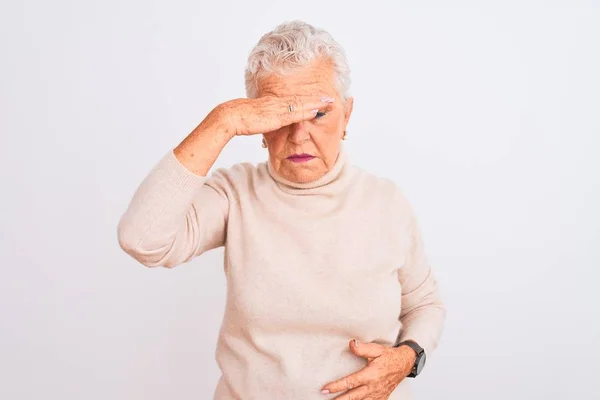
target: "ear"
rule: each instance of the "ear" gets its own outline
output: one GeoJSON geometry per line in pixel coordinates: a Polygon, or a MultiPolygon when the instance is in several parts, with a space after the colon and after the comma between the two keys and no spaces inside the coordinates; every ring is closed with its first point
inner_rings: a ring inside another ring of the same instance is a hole
{"type": "Polygon", "coordinates": [[[344,127],[346,127],[348,123],[353,110],[353,97],[349,97],[345,100],[344,105],[344,127]]]}

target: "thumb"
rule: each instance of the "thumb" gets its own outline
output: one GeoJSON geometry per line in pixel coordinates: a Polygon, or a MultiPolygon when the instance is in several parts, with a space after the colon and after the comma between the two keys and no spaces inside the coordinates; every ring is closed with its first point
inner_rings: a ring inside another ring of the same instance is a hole
{"type": "Polygon", "coordinates": [[[349,346],[351,351],[356,355],[365,358],[370,359],[378,357],[383,353],[384,348],[381,344],[375,343],[369,343],[361,342],[355,339],[351,340],[349,346]]]}

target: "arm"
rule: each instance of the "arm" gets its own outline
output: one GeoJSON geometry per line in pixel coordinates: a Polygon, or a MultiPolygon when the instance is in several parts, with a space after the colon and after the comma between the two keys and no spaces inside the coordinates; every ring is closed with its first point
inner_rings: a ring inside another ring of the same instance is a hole
{"type": "Polygon", "coordinates": [[[208,172],[225,146],[233,137],[241,135],[254,135],[263,132],[274,132],[284,126],[313,118],[317,111],[331,107],[332,99],[320,96],[291,96],[278,98],[265,96],[257,99],[235,99],[215,107],[206,117],[173,151],[168,152],[152,170],[140,185],[118,225],[118,240],[122,249],[144,265],[172,267],[188,261],[193,257],[224,244],[229,208],[229,201],[225,190],[229,183],[223,171],[219,170],[209,178],[208,172]]]}
{"type": "Polygon", "coordinates": [[[399,341],[412,340],[422,346],[428,356],[436,348],[442,333],[446,315],[446,311],[440,296],[434,274],[426,256],[420,231],[413,213],[409,206],[408,238],[407,255],[405,265],[399,269],[398,276],[402,289],[402,307],[400,317],[402,327],[399,337],[399,341]]]}
{"type": "MultiPolygon", "coordinates": [[[[445,309],[438,293],[436,282],[426,256],[418,227],[410,205],[401,193],[397,190],[395,208],[396,214],[394,220],[406,228],[402,228],[408,240],[398,240],[405,243],[406,257],[404,265],[398,269],[398,278],[401,285],[402,309],[399,316],[402,326],[395,343],[407,340],[411,340],[419,344],[428,356],[435,349],[441,335],[445,318],[445,309]]],[[[367,359],[367,366],[354,373],[340,378],[323,386],[322,393],[326,394],[347,391],[342,395],[335,398],[341,399],[368,398],[387,399],[401,382],[410,374],[416,360],[416,353],[408,346],[392,347],[375,342],[357,344],[354,340],[350,342],[350,350],[356,355],[367,359]]]]}
{"type": "Polygon", "coordinates": [[[127,209],[118,224],[118,238],[121,248],[142,264],[151,267],[157,266],[172,267],[188,261],[195,256],[214,248],[224,245],[229,203],[224,189],[227,183],[223,175],[218,171],[208,178],[207,174],[214,162],[230,138],[223,130],[207,128],[201,124],[175,149],[167,153],[148,174],[135,193],[127,209]]]}

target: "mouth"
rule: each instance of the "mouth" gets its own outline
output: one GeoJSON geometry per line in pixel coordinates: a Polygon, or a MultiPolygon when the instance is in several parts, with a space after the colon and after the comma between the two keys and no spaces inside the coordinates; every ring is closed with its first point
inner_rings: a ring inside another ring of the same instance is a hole
{"type": "Polygon", "coordinates": [[[300,163],[309,161],[315,158],[315,157],[309,154],[304,153],[300,154],[295,154],[288,157],[286,158],[289,160],[296,163],[300,163]]]}

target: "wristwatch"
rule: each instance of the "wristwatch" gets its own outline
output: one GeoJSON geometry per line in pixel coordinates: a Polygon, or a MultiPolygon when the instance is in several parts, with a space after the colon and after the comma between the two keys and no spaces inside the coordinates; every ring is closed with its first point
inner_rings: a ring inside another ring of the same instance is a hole
{"type": "Polygon", "coordinates": [[[410,347],[415,351],[416,355],[416,359],[412,369],[408,377],[414,378],[420,374],[425,364],[426,360],[426,355],[424,349],[415,342],[410,340],[405,340],[394,345],[393,347],[399,347],[404,345],[410,347]]]}

